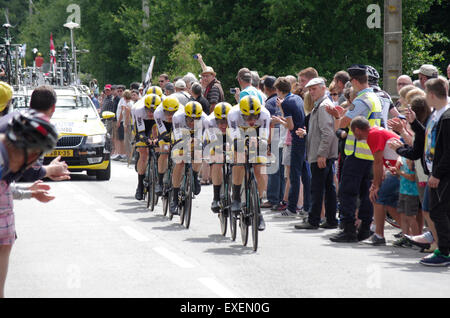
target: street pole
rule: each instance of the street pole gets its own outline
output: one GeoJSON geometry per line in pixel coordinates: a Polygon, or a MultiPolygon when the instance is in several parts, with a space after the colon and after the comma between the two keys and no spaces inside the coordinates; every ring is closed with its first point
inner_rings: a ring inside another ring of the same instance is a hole
{"type": "MultiPolygon", "coordinates": [[[[142,23],[144,33],[144,35],[147,30],[149,26],[149,19],[150,13],[149,4],[149,0],[142,0],[142,6],[144,14],[143,22],[142,23]]],[[[147,66],[145,62],[145,54],[147,50],[147,46],[146,46],[145,42],[141,45],[143,45],[143,49],[144,55],[143,53],[142,76],[142,83],[145,79],[145,78],[147,70],[147,66]]]]}
{"type": "Polygon", "coordinates": [[[396,86],[396,81],[399,76],[402,75],[402,0],[384,0],[384,48],[383,71],[383,89],[395,100],[399,98],[396,86]]]}
{"type": "Polygon", "coordinates": [[[73,29],[75,28],[79,28],[80,27],[79,24],[73,22],[69,22],[69,23],[64,24],[64,28],[65,27],[70,29],[71,42],[72,50],[72,58],[74,62],[74,82],[76,82],[78,81],[77,70],[76,51],[76,49],[74,43],[73,29]]]}

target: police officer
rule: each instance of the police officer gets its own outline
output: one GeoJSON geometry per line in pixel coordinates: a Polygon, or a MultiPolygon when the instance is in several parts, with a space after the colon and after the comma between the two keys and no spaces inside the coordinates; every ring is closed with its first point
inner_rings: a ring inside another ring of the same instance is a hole
{"type": "MultiPolygon", "coordinates": [[[[372,178],[372,167],[374,159],[369,147],[365,141],[357,141],[350,130],[345,145],[345,152],[346,158],[344,162],[339,191],[340,209],[341,221],[343,224],[343,231],[329,239],[334,242],[355,242],[367,239],[370,235],[370,226],[373,216],[373,207],[369,198],[369,194],[372,178]],[[355,218],[355,214],[358,196],[360,200],[358,217],[362,222],[358,234],[356,233],[355,218]]],[[[345,114],[338,110],[338,107],[328,109],[330,113],[336,117],[339,122],[339,127],[342,128],[348,127],[352,119],[358,116],[362,116],[368,119],[371,126],[381,126],[382,106],[380,100],[369,85],[368,80],[368,71],[367,66],[356,64],[350,67],[347,71],[351,79],[350,81],[357,95],[349,111],[345,114]]]]}

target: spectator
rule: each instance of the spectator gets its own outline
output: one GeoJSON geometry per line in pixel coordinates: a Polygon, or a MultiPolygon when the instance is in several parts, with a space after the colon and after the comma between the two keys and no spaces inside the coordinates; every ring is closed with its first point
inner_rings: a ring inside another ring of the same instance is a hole
{"type": "Polygon", "coordinates": [[[387,244],[384,235],[384,227],[387,210],[397,221],[400,224],[397,208],[400,184],[398,178],[395,174],[395,168],[398,157],[397,153],[390,148],[388,141],[391,139],[399,139],[398,135],[382,127],[371,127],[369,120],[362,116],[358,116],[353,119],[350,127],[357,141],[366,140],[374,159],[373,164],[373,180],[370,189],[370,199],[374,206],[375,234],[370,237],[365,243],[375,246],[387,244]]]}
{"type": "Polygon", "coordinates": [[[216,73],[212,67],[208,66],[204,63],[203,58],[201,54],[197,54],[199,62],[202,68],[201,79],[201,84],[204,89],[204,96],[210,104],[210,108],[209,113],[212,113],[216,104],[225,101],[223,89],[220,81],[216,77],[216,73]]]}
{"type": "Polygon", "coordinates": [[[252,85],[252,75],[249,69],[247,68],[244,68],[240,69],[236,78],[240,86],[240,89],[236,87],[236,91],[235,98],[238,104],[240,100],[246,96],[253,96],[257,97],[262,105],[264,104],[262,96],[259,94],[257,89],[253,86],[252,85]]]}
{"type": "Polygon", "coordinates": [[[168,75],[164,73],[159,76],[159,80],[158,81],[159,87],[164,90],[166,85],[166,84],[170,83],[169,77],[168,75]]]}
{"type": "Polygon", "coordinates": [[[338,103],[340,105],[346,101],[346,99],[344,95],[344,90],[345,86],[350,80],[349,74],[345,71],[338,71],[334,76],[333,81],[334,81],[337,92],[339,94],[338,103]]]}
{"type": "MultiPolygon", "coordinates": [[[[291,93],[291,86],[289,81],[285,78],[282,77],[277,79],[274,85],[276,89],[278,97],[278,104],[282,111],[287,127],[291,134],[292,138],[292,149],[290,154],[291,158],[290,175],[290,187],[287,210],[282,212],[281,216],[292,217],[297,215],[297,206],[299,194],[300,182],[302,171],[303,163],[305,159],[305,140],[298,137],[294,132],[300,128],[305,128],[305,117],[302,98],[291,93]]],[[[245,77],[246,72],[242,72],[240,78],[245,77]]]]}
{"type": "Polygon", "coordinates": [[[182,105],[186,105],[191,99],[191,97],[187,91],[186,90],[187,87],[186,84],[183,79],[180,79],[175,82],[175,93],[172,95],[175,96],[182,105]]]}
{"type": "Polygon", "coordinates": [[[400,89],[399,94],[398,104],[399,103],[398,109],[401,114],[403,112],[408,108],[406,98],[407,93],[413,90],[414,90],[418,89],[413,85],[407,85],[400,89]]]}
{"type": "Polygon", "coordinates": [[[91,99],[98,112],[100,111],[100,104],[98,98],[98,93],[95,92],[91,94],[91,99]]]}
{"type": "MultiPolygon", "coordinates": [[[[190,73],[187,73],[183,78],[184,82],[185,81],[187,89],[190,90],[192,86],[193,83],[198,83],[198,79],[196,78],[194,74],[190,73]]],[[[209,109],[208,110],[209,112],[209,109]]]]}
{"type": "MultiPolygon", "coordinates": [[[[369,198],[369,191],[371,180],[373,157],[369,147],[365,141],[356,141],[353,133],[350,130],[346,140],[344,152],[346,156],[341,175],[341,181],[339,185],[339,204],[341,220],[343,227],[343,231],[329,239],[337,243],[344,243],[360,241],[367,239],[370,235],[370,226],[372,222],[373,212],[373,207],[369,198]],[[362,222],[357,235],[356,231],[356,220],[355,216],[358,196],[360,199],[358,217],[362,222]]],[[[369,86],[366,66],[355,64],[350,67],[347,71],[351,79],[350,81],[353,88],[358,95],[353,101],[352,106],[347,113],[339,106],[329,109],[334,117],[338,119],[337,127],[342,128],[347,128],[354,117],[362,116],[370,119],[370,126],[381,126],[381,102],[369,86]]]]}
{"type": "Polygon", "coordinates": [[[419,235],[421,231],[416,218],[419,213],[420,204],[418,188],[416,182],[416,176],[414,162],[403,157],[400,157],[397,162],[395,173],[400,176],[400,185],[398,206],[397,211],[401,217],[401,221],[402,237],[393,243],[394,246],[402,247],[404,246],[408,247],[412,245],[404,235],[419,235]]]}
{"type": "Polygon", "coordinates": [[[272,129],[273,134],[271,137],[273,146],[277,148],[272,149],[272,153],[275,157],[277,168],[273,173],[268,175],[267,192],[267,201],[260,206],[263,208],[269,208],[273,210],[278,210],[283,199],[284,189],[285,186],[284,181],[284,166],[282,165],[283,151],[283,142],[285,139],[286,133],[286,129],[275,120],[282,115],[280,110],[277,105],[277,94],[274,85],[277,79],[273,76],[267,76],[264,81],[264,92],[266,96],[268,96],[265,106],[269,111],[273,119],[274,123],[272,129]]]}
{"type": "Polygon", "coordinates": [[[450,139],[450,106],[448,98],[448,89],[446,81],[440,78],[428,80],[425,85],[426,97],[428,105],[436,110],[432,115],[426,130],[425,155],[425,159],[428,169],[431,173],[428,181],[429,191],[429,200],[430,216],[434,223],[438,237],[437,241],[438,245],[438,249],[432,254],[422,259],[419,263],[429,266],[446,266],[450,265],[449,249],[450,249],[450,200],[448,200],[450,193],[448,185],[450,181],[449,165],[450,147],[448,140],[450,139]]]}
{"type": "Polygon", "coordinates": [[[259,75],[257,71],[251,71],[252,77],[252,86],[256,88],[258,92],[258,93],[263,101],[262,105],[264,105],[267,99],[267,97],[263,91],[263,90],[260,89],[260,79],[259,75]]]}
{"type": "Polygon", "coordinates": [[[169,96],[175,93],[175,86],[171,83],[167,83],[165,86],[164,90],[164,94],[167,96],[169,96]]]}
{"type": "Polygon", "coordinates": [[[202,96],[202,87],[200,83],[196,82],[193,82],[190,91],[192,96],[194,100],[195,101],[199,102],[202,106],[203,111],[207,114],[209,115],[210,113],[210,105],[208,101],[205,97],[202,96]]]}
{"type": "Polygon", "coordinates": [[[120,99],[116,115],[117,119],[117,150],[118,156],[112,160],[118,160],[125,161],[128,159],[129,153],[127,153],[127,148],[125,144],[125,134],[128,138],[128,130],[131,123],[125,119],[129,119],[129,115],[131,110],[132,105],[131,100],[132,95],[130,90],[125,90],[122,95],[123,97],[120,99]]]}
{"type": "MultiPolygon", "coordinates": [[[[314,102],[314,107],[311,113],[310,118],[307,139],[307,150],[308,162],[310,163],[312,176],[311,181],[311,195],[312,203],[307,222],[295,225],[295,229],[314,229],[323,228],[332,229],[337,228],[336,209],[337,205],[336,194],[336,189],[334,183],[334,162],[337,158],[338,152],[338,141],[334,129],[334,119],[326,110],[326,106],[334,106],[326,94],[326,88],[325,81],[321,78],[315,78],[308,83],[305,87],[314,102]],[[325,208],[326,222],[320,225],[321,213],[324,199],[325,197],[325,208]]],[[[306,135],[306,131],[300,127],[296,133],[302,138],[306,135]]]]}
{"type": "Polygon", "coordinates": [[[336,105],[340,105],[339,103],[339,99],[340,95],[337,88],[336,83],[333,81],[332,81],[328,89],[329,90],[329,94],[335,106],[336,105]]]}
{"type": "Polygon", "coordinates": [[[413,244],[421,247],[423,251],[432,252],[437,248],[436,239],[437,239],[437,235],[434,224],[429,215],[428,199],[429,195],[427,184],[429,172],[426,164],[424,155],[425,139],[425,129],[423,125],[426,126],[431,114],[431,110],[427,103],[426,98],[420,96],[413,99],[411,103],[411,110],[407,110],[405,114],[415,134],[414,142],[412,147],[396,141],[390,141],[390,147],[395,150],[401,156],[411,160],[416,160],[416,172],[419,178],[419,196],[422,206],[423,217],[427,223],[429,230],[430,231],[423,234],[423,235],[411,237],[407,235],[405,237],[413,244]]]}
{"type": "Polygon", "coordinates": [[[438,71],[436,67],[432,65],[429,64],[425,64],[420,67],[420,69],[414,71],[413,74],[417,75],[418,74],[419,79],[413,82],[415,86],[423,90],[424,90],[425,86],[425,84],[429,79],[438,77],[438,71]]]}
{"type": "Polygon", "coordinates": [[[298,74],[298,91],[299,95],[303,98],[303,94],[306,93],[306,89],[305,91],[304,88],[308,82],[314,78],[319,77],[317,70],[311,67],[301,70],[298,74]]]}

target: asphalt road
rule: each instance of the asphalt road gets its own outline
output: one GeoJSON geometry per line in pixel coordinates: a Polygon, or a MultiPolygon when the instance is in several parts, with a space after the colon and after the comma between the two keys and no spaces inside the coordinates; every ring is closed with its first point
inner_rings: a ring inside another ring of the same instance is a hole
{"type": "Polygon", "coordinates": [[[248,247],[242,247],[239,231],[236,242],[220,235],[219,219],[209,210],[213,186],[205,186],[193,205],[193,215],[190,230],[180,226],[178,216],[171,221],[162,215],[161,202],[152,214],[147,210],[145,204],[134,199],[137,178],[134,169],[123,163],[113,162],[111,181],[100,182],[83,174],[74,174],[69,182],[49,182],[56,199],[46,205],[33,200],[16,202],[16,225],[18,238],[12,252],[5,293],[7,297],[42,298],[107,298],[111,297],[190,298],[234,298],[389,297],[449,297],[450,291],[449,278],[449,268],[427,268],[417,262],[425,255],[414,249],[398,248],[391,246],[397,229],[386,226],[388,247],[371,247],[361,243],[347,244],[333,244],[328,238],[338,230],[298,231],[293,226],[301,220],[275,218],[273,212],[265,210],[266,230],[260,233],[259,249],[255,254],[251,247],[251,238],[248,247]]]}

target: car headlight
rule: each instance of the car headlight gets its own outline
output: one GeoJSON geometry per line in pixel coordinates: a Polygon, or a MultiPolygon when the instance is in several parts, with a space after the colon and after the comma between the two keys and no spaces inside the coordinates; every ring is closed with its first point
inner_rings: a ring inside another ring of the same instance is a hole
{"type": "Polygon", "coordinates": [[[98,135],[88,136],[86,143],[87,144],[104,144],[106,139],[106,137],[103,133],[103,135],[98,135]]]}

